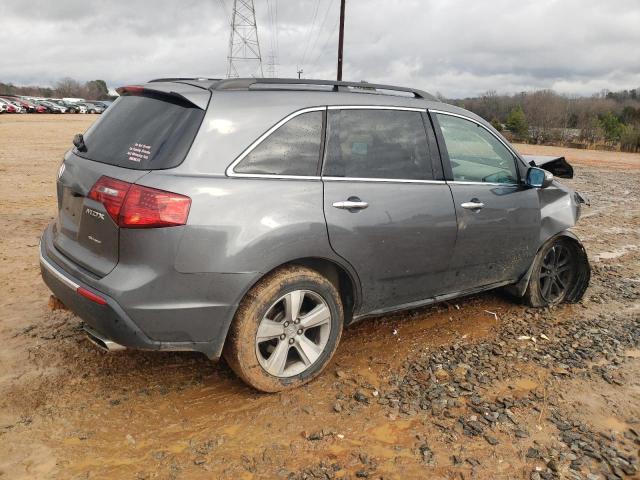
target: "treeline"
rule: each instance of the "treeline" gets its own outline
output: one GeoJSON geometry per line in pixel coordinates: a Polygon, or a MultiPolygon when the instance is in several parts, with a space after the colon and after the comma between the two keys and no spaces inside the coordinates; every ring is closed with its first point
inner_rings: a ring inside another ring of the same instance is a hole
{"type": "Polygon", "coordinates": [[[111,99],[106,82],[102,80],[93,80],[82,83],[74,79],[66,77],[60,80],[52,87],[26,86],[17,86],[10,83],[4,83],[0,82],[0,94],[9,95],[19,95],[49,98],[83,98],[89,100],[107,100],[111,99]]]}
{"type": "Polygon", "coordinates": [[[603,91],[590,97],[570,97],[558,94],[551,90],[543,90],[512,95],[499,95],[494,91],[490,91],[479,97],[450,101],[491,121],[493,125],[514,140],[540,144],[555,144],[586,148],[619,149],[632,152],[640,152],[640,88],[615,92],[603,91]]]}

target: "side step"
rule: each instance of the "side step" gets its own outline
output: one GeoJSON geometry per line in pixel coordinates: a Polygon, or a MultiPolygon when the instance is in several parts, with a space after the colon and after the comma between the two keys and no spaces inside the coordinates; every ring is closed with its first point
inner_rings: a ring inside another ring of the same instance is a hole
{"type": "Polygon", "coordinates": [[[104,337],[96,331],[85,325],[84,327],[85,333],[88,339],[94,344],[102,350],[110,352],[124,350],[127,348],[104,337]]]}

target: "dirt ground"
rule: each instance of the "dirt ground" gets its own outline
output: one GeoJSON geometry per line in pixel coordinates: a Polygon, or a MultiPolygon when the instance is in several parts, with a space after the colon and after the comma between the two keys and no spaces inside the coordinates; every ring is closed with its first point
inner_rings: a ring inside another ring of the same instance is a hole
{"type": "Polygon", "coordinates": [[[592,283],[582,303],[537,311],[520,306],[499,293],[489,293],[431,307],[363,322],[347,330],[333,362],[315,382],[295,391],[274,395],[260,394],[243,385],[222,362],[215,364],[198,354],[127,351],[108,355],[95,348],[82,336],[79,319],[66,310],[50,308],[49,293],[39,276],[38,241],[43,228],[56,215],[55,174],[64,152],[70,145],[73,134],[85,130],[95,116],[1,115],[0,120],[0,259],[0,478],[78,478],[187,479],[234,478],[536,479],[559,478],[591,479],[638,478],[640,426],[640,155],[518,145],[522,153],[563,153],[574,166],[577,178],[565,181],[592,199],[575,231],[584,242],[593,264],[592,283]]]}

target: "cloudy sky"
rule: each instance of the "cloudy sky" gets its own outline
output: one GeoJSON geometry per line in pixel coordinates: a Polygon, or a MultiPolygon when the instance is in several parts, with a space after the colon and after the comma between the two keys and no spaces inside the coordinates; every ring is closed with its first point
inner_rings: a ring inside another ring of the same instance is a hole
{"type": "MultiPolygon", "coordinates": [[[[347,0],[344,79],[415,86],[450,98],[476,95],[488,90],[509,93],[549,87],[566,94],[588,95],[603,89],[615,90],[640,87],[640,0],[347,0]]],[[[104,79],[110,87],[164,76],[225,76],[232,0],[0,0],[0,81],[24,85],[52,85],[65,75],[79,80],[104,79]]],[[[278,76],[294,77],[299,67],[306,78],[335,78],[339,0],[254,0],[263,57],[276,55],[278,76]]]]}

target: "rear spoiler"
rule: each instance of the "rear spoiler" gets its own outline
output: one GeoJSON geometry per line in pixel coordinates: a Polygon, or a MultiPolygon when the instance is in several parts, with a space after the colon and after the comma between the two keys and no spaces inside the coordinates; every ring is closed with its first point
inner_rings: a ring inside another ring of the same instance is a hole
{"type": "Polygon", "coordinates": [[[567,162],[564,156],[551,156],[529,155],[522,155],[529,165],[541,168],[548,171],[557,177],[570,179],[573,178],[574,174],[572,166],[567,162]]]}
{"type": "Polygon", "coordinates": [[[152,85],[133,85],[120,87],[115,90],[120,96],[129,95],[137,95],[145,93],[149,93],[157,95],[176,98],[189,103],[198,108],[206,110],[211,94],[207,89],[195,88],[192,86],[173,83],[155,83],[152,85]]]}

